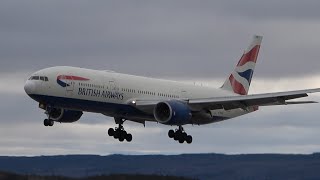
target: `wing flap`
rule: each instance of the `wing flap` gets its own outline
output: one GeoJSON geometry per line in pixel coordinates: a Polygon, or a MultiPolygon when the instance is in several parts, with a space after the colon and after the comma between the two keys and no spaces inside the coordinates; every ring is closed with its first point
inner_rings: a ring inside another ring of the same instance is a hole
{"type": "MultiPolygon", "coordinates": [[[[232,96],[212,98],[198,99],[190,99],[189,104],[192,108],[199,109],[220,109],[222,108],[228,110],[239,108],[245,109],[246,107],[255,106],[263,106],[278,105],[295,104],[299,103],[287,102],[288,100],[300,98],[308,96],[308,93],[313,93],[320,92],[320,88],[317,89],[311,89],[295,91],[280,92],[274,93],[257,94],[241,96],[232,96]]],[[[298,104],[307,103],[311,103],[309,102],[303,101],[298,104]]]]}
{"type": "MultiPolygon", "coordinates": [[[[290,100],[304,97],[308,97],[308,93],[313,93],[320,92],[320,88],[316,89],[311,89],[295,91],[280,92],[248,95],[238,96],[239,95],[220,97],[208,98],[186,99],[182,101],[186,101],[190,108],[194,111],[199,111],[205,109],[209,110],[222,109],[228,110],[241,108],[244,109],[248,109],[249,107],[258,106],[286,105],[295,104],[301,104],[318,103],[314,101],[287,101],[290,100]]],[[[166,101],[163,99],[154,99],[150,100],[146,99],[136,99],[131,101],[130,100],[130,104],[134,106],[140,110],[151,114],[156,104],[162,101],[166,101]]]]}

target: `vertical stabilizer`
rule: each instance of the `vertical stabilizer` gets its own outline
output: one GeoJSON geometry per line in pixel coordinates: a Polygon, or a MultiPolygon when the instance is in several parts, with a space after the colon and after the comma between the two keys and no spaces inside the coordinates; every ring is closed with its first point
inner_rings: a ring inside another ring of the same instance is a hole
{"type": "Polygon", "coordinates": [[[255,35],[252,41],[240,59],[236,67],[229,77],[226,80],[221,89],[234,92],[234,93],[242,95],[247,95],[249,90],[250,85],[254,70],[258,55],[262,39],[262,36],[259,36],[255,35]]]}

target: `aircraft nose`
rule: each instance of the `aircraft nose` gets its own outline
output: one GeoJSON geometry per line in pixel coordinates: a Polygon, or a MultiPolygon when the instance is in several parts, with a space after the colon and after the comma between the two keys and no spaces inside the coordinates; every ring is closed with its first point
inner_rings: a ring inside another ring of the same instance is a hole
{"type": "Polygon", "coordinates": [[[35,91],[35,87],[36,89],[34,82],[28,80],[25,84],[24,89],[27,94],[33,94],[35,91]]]}

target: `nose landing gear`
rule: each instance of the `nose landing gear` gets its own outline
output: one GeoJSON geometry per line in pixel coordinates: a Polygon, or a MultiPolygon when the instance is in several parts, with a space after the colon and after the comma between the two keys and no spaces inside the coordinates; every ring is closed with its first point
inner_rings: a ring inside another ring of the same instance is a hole
{"type": "Polygon", "coordinates": [[[187,142],[189,144],[193,143],[192,142],[192,136],[187,134],[184,130],[182,126],[178,126],[180,127],[174,131],[173,129],[172,131],[172,129],[168,131],[168,134],[169,138],[172,138],[182,144],[182,143],[187,142]]]}
{"type": "Polygon", "coordinates": [[[46,126],[53,126],[54,125],[54,121],[50,119],[46,119],[43,121],[45,127],[46,126]]]}
{"type": "Polygon", "coordinates": [[[45,114],[46,114],[48,118],[43,121],[44,126],[48,126],[52,127],[54,124],[54,122],[51,118],[50,120],[50,115],[52,111],[52,110],[51,106],[48,106],[44,104],[39,104],[39,106],[40,108],[45,110],[45,114]]]}

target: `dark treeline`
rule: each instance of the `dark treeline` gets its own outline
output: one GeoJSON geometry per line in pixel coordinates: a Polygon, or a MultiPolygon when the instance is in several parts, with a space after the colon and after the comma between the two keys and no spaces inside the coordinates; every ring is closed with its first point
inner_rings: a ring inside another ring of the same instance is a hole
{"type": "Polygon", "coordinates": [[[134,174],[169,176],[178,176],[205,180],[248,179],[252,180],[259,179],[266,179],[279,180],[288,179],[292,180],[309,179],[320,179],[320,153],[305,155],[267,154],[232,155],[214,154],[194,154],[172,155],[112,155],[108,156],[86,155],[45,156],[33,157],[0,157],[0,171],[10,172],[27,175],[31,174],[43,176],[60,176],[76,178],[82,178],[102,175],[121,174],[125,174],[136,175],[134,174]]]}
{"type": "Polygon", "coordinates": [[[74,178],[58,176],[46,176],[26,175],[20,175],[12,173],[2,172],[0,172],[0,180],[192,180],[187,178],[181,177],[168,176],[152,175],[129,175],[121,174],[117,175],[99,176],[80,178],[74,178]]]}

